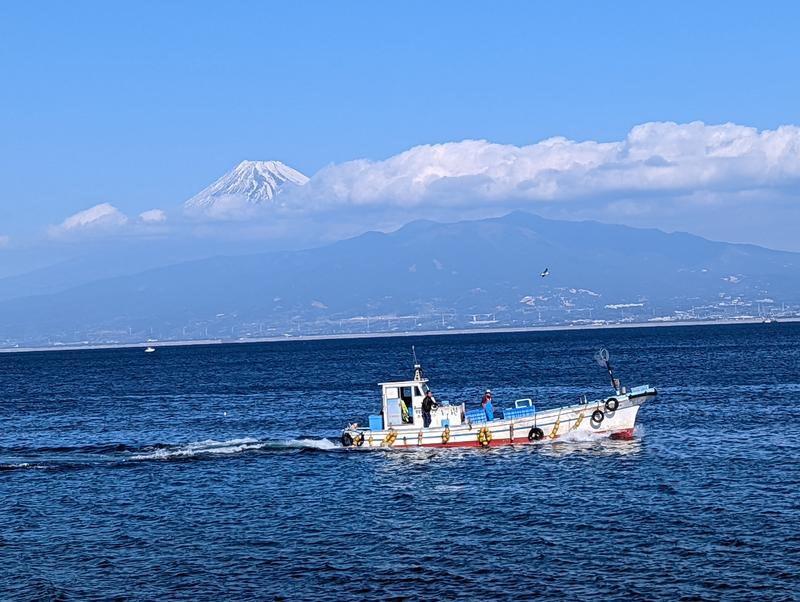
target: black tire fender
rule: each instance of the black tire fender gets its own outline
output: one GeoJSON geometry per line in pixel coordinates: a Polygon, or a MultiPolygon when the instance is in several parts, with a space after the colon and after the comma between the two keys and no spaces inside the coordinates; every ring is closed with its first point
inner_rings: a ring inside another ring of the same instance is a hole
{"type": "Polygon", "coordinates": [[[619,406],[619,402],[617,398],[611,397],[605,401],[605,407],[609,412],[613,412],[617,410],[619,406]]]}
{"type": "Polygon", "coordinates": [[[599,408],[592,413],[592,421],[598,424],[602,423],[604,419],[604,413],[599,408]]]}
{"type": "Polygon", "coordinates": [[[528,433],[528,437],[529,441],[538,441],[544,438],[544,433],[541,428],[536,427],[532,427],[528,433]]]}
{"type": "Polygon", "coordinates": [[[348,447],[352,446],[354,441],[352,436],[348,433],[344,433],[341,438],[341,442],[344,447],[348,447]]]}

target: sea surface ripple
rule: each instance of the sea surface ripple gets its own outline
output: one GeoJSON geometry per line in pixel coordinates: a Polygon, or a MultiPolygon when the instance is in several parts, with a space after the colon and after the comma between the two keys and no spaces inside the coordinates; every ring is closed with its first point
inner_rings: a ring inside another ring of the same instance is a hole
{"type": "Polygon", "coordinates": [[[800,589],[800,324],[772,324],[312,341],[158,349],[153,355],[134,349],[8,354],[0,355],[0,566],[0,600],[425,599],[797,600],[800,589]],[[577,440],[510,448],[455,450],[370,451],[341,448],[337,436],[347,421],[364,420],[380,406],[377,382],[409,377],[413,343],[439,400],[477,405],[484,387],[491,387],[501,408],[519,397],[533,397],[542,408],[609,393],[604,372],[591,358],[597,347],[607,347],[623,384],[657,386],[659,399],[643,407],[633,441],[577,440]]]}

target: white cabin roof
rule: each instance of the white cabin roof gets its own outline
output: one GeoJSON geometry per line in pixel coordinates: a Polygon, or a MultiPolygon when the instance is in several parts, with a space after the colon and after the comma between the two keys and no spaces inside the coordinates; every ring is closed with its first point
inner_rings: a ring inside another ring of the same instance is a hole
{"type": "Polygon", "coordinates": [[[419,380],[395,381],[377,383],[382,387],[389,386],[410,386],[419,385],[423,383],[427,383],[429,379],[423,379],[419,380]]]}

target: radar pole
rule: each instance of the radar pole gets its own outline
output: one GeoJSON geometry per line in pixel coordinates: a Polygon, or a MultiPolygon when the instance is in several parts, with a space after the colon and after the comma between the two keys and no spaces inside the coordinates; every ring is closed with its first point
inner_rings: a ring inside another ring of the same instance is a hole
{"type": "Polygon", "coordinates": [[[606,368],[609,375],[610,381],[613,388],[616,394],[620,394],[620,381],[614,377],[613,368],[610,362],[610,356],[607,350],[603,348],[598,352],[597,357],[602,361],[606,368]]]}
{"type": "Polygon", "coordinates": [[[412,346],[412,352],[414,364],[414,381],[422,381],[423,377],[421,365],[418,363],[415,351],[415,346],[412,346]]]}

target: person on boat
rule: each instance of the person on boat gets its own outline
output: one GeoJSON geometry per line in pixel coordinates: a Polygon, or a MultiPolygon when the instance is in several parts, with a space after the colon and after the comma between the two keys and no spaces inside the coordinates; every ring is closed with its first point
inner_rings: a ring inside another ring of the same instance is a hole
{"type": "Polygon", "coordinates": [[[432,420],[431,415],[431,411],[436,405],[435,399],[433,398],[432,391],[428,389],[422,402],[422,406],[423,426],[426,428],[430,426],[432,420]]]}
{"type": "Polygon", "coordinates": [[[494,417],[492,403],[492,397],[490,389],[487,388],[482,400],[481,405],[485,412],[487,421],[493,421],[494,417]]]}

